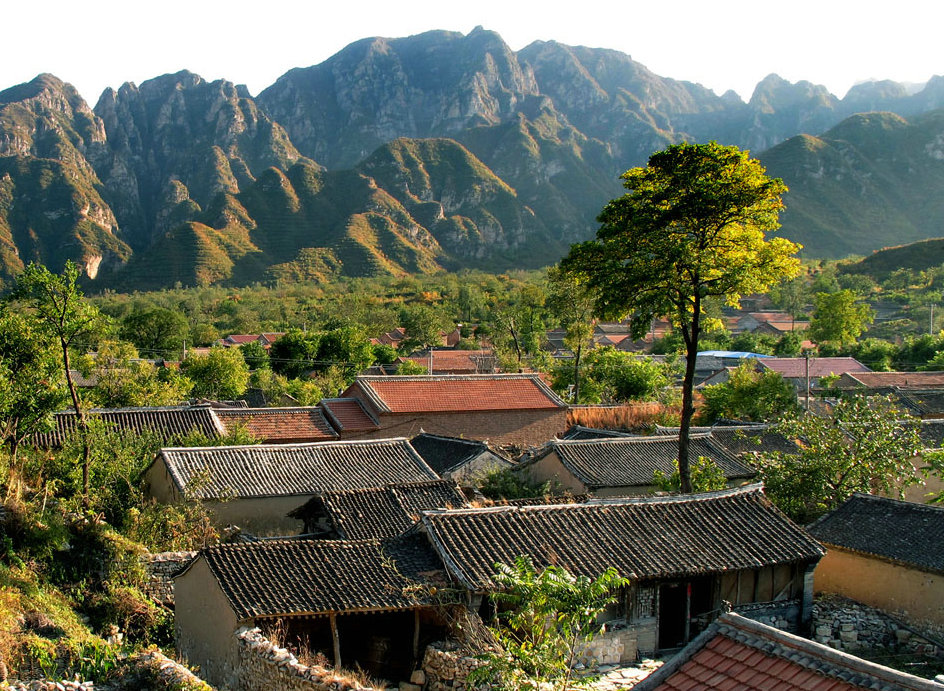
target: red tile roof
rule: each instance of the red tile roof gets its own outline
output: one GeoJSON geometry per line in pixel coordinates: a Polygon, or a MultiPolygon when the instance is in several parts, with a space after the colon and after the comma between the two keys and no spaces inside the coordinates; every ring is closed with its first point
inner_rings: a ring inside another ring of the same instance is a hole
{"type": "MultiPolygon", "coordinates": [[[[493,371],[497,365],[497,361],[492,350],[432,350],[432,364],[433,374],[442,373],[459,373],[472,374],[480,372],[485,373],[493,371]]],[[[402,359],[412,361],[424,367],[429,367],[430,355],[426,354],[409,356],[402,359]]]]}
{"type": "Polygon", "coordinates": [[[863,385],[870,388],[889,387],[914,388],[935,387],[944,386],[944,372],[938,371],[923,371],[919,372],[875,372],[853,373],[851,376],[863,385]]]}
{"type": "Polygon", "coordinates": [[[326,417],[336,430],[342,432],[347,432],[371,430],[379,428],[379,424],[367,411],[361,402],[353,398],[335,398],[331,399],[322,399],[319,405],[324,411],[326,417]]]}
{"type": "MultiPolygon", "coordinates": [[[[867,372],[872,372],[869,368],[852,357],[814,357],[809,359],[809,373],[811,377],[817,378],[835,374],[867,372]]],[[[806,359],[802,357],[786,358],[778,358],[774,357],[758,359],[759,364],[768,369],[779,372],[784,378],[797,378],[806,376],[806,359]]]]}
{"type": "Polygon", "coordinates": [[[229,343],[238,345],[247,344],[258,340],[259,334],[232,334],[221,340],[229,343]]]}
{"type": "Polygon", "coordinates": [[[503,375],[429,376],[398,376],[376,377],[361,376],[343,393],[343,397],[363,397],[382,413],[457,412],[513,410],[561,409],[568,406],[535,374],[507,374],[503,375]]]}
{"type": "Polygon", "coordinates": [[[291,407],[287,408],[243,408],[219,409],[215,411],[228,433],[241,424],[251,434],[264,442],[289,442],[324,441],[336,439],[338,435],[325,418],[322,409],[315,407],[291,407]]]}
{"type": "Polygon", "coordinates": [[[933,682],[870,662],[731,613],[722,615],[675,657],[634,687],[634,691],[681,691],[691,689],[721,689],[797,691],[850,691],[861,688],[930,691],[941,688],[933,682]]]}

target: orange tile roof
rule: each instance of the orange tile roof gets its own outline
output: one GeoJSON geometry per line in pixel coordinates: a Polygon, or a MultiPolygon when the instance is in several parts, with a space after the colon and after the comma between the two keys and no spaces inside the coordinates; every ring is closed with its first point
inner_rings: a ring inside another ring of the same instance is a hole
{"type": "Polygon", "coordinates": [[[938,688],[934,682],[857,658],[851,655],[728,612],[721,616],[674,658],[634,687],[638,691],[686,691],[693,689],[808,691],[850,691],[863,688],[926,691],[938,688]]]}
{"type": "Polygon", "coordinates": [[[447,412],[552,409],[567,408],[566,404],[535,374],[506,374],[502,375],[471,375],[360,377],[341,395],[345,397],[364,396],[376,409],[383,413],[447,412]]]}
{"type": "MultiPolygon", "coordinates": [[[[497,364],[493,351],[489,350],[432,350],[432,361],[433,373],[472,373],[493,371],[497,364]]],[[[409,356],[402,359],[412,361],[424,367],[429,367],[429,353],[422,355],[409,356]]]]}
{"type": "Polygon", "coordinates": [[[318,406],[323,409],[327,418],[336,429],[341,432],[349,432],[371,430],[379,428],[378,422],[372,417],[358,400],[353,398],[334,398],[330,399],[322,399],[318,406]]]}
{"type": "Polygon", "coordinates": [[[237,425],[242,425],[249,433],[265,442],[282,442],[323,441],[336,439],[338,435],[328,422],[320,408],[314,407],[291,407],[287,408],[243,408],[219,409],[215,411],[228,432],[237,425]]]}

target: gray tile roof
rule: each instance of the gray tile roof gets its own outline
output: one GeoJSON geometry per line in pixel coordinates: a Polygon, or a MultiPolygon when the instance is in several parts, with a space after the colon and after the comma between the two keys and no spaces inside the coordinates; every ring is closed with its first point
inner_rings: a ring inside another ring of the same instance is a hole
{"type": "MultiPolygon", "coordinates": [[[[88,417],[104,421],[109,426],[120,431],[147,432],[158,434],[164,444],[176,443],[195,430],[209,439],[221,438],[226,432],[210,405],[190,406],[125,408],[117,409],[94,409],[87,411],[88,417]]],[[[68,436],[75,433],[77,426],[77,418],[73,410],[55,413],[53,430],[47,433],[35,435],[33,443],[41,448],[58,448],[68,436]]]]}
{"type": "Polygon", "coordinates": [[[821,518],[809,527],[809,532],[823,543],[887,559],[923,570],[944,573],[944,508],[906,502],[866,494],[856,493],[838,508],[821,518]]]}
{"type": "Polygon", "coordinates": [[[710,688],[726,689],[796,691],[853,691],[857,689],[873,689],[877,691],[937,691],[942,687],[931,680],[921,678],[871,662],[732,613],[724,613],[677,655],[634,687],[634,691],[673,691],[710,688]]]}
{"type": "MultiPolygon", "coordinates": [[[[658,470],[667,475],[674,473],[678,454],[678,438],[666,435],[579,440],[553,440],[529,462],[534,462],[555,451],[565,467],[590,489],[604,487],[635,487],[652,485],[654,472],[658,470]]],[[[712,459],[721,469],[728,480],[753,478],[757,472],[739,461],[707,434],[695,434],[690,436],[690,453],[692,458],[705,457],[712,459]]]]}
{"type": "Polygon", "coordinates": [[[177,489],[182,492],[189,487],[194,497],[200,499],[242,498],[307,494],[314,494],[326,491],[373,487],[402,482],[415,482],[440,479],[404,438],[391,439],[323,442],[300,444],[283,444],[189,448],[165,448],[160,451],[158,457],[163,459],[177,489]]]}
{"type": "Polygon", "coordinates": [[[607,429],[595,428],[587,427],[579,425],[573,425],[562,434],[560,438],[566,440],[577,440],[598,439],[640,436],[631,433],[607,429]]]}
{"type": "Polygon", "coordinates": [[[491,449],[486,442],[426,433],[422,433],[411,438],[411,444],[436,473],[442,474],[455,470],[481,455],[490,453],[495,456],[495,460],[510,463],[491,449]]]}
{"type": "MultiPolygon", "coordinates": [[[[203,550],[198,558],[205,559],[239,620],[263,617],[409,609],[429,603],[425,589],[416,585],[427,582],[430,575],[441,571],[442,566],[422,535],[412,535],[393,541],[265,540],[249,543],[220,545],[203,550]]],[[[177,579],[186,577],[187,569],[178,575],[177,579]]]]}
{"type": "Polygon", "coordinates": [[[558,564],[576,575],[597,576],[610,566],[615,567],[622,576],[636,580],[662,579],[817,560],[825,553],[822,547],[769,503],[759,485],[705,494],[640,499],[598,500],[582,504],[509,507],[424,512],[422,524],[450,572],[469,589],[483,592],[491,588],[495,562],[511,563],[518,555],[530,555],[537,565],[558,564]]]}
{"type": "Polygon", "coordinates": [[[466,498],[454,482],[443,480],[425,482],[404,483],[372,488],[324,492],[290,514],[297,518],[304,518],[310,514],[324,513],[331,522],[338,536],[347,540],[366,539],[383,539],[397,536],[414,526],[423,510],[454,508],[467,506],[466,498]]]}

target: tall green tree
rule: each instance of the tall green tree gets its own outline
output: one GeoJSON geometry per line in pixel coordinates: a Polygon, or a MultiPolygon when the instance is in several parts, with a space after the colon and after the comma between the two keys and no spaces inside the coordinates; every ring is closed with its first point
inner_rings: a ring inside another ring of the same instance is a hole
{"type": "Polygon", "coordinates": [[[65,405],[68,395],[57,351],[54,344],[32,319],[0,309],[0,441],[9,445],[12,459],[15,463],[18,446],[27,436],[51,427],[51,415],[65,405]]]}
{"type": "Polygon", "coordinates": [[[122,339],[132,343],[148,357],[174,359],[182,353],[190,333],[190,327],[184,315],[177,311],[158,307],[133,311],[122,319],[119,335],[122,339]]]}
{"type": "Polygon", "coordinates": [[[855,343],[863,331],[874,319],[874,312],[868,304],[858,302],[858,297],[852,290],[842,290],[832,293],[817,293],[814,297],[814,309],[811,317],[809,330],[811,338],[817,343],[830,342],[843,346],[855,343]]]}
{"type": "Polygon", "coordinates": [[[594,324],[593,320],[596,295],[589,283],[576,273],[570,273],[553,266],[548,272],[548,305],[565,332],[564,344],[573,354],[573,403],[581,403],[581,367],[585,350],[593,346],[592,340],[594,324]]]}
{"type": "Polygon", "coordinates": [[[670,316],[683,338],[687,360],[683,383],[679,459],[682,492],[690,492],[689,433],[693,411],[695,361],[703,328],[705,300],[715,297],[722,298],[731,306],[738,306],[741,294],[759,292],[798,273],[799,261],[793,256],[800,246],[782,238],[767,239],[766,235],[779,227],[778,215],[783,206],[781,196],[787,189],[781,180],[768,177],[760,163],[736,147],[710,144],[679,144],[652,155],[646,167],[631,169],[621,176],[628,193],[607,203],[597,220],[602,223],[595,240],[575,245],[560,266],[596,291],[596,313],[603,318],[622,318],[631,314],[634,337],[642,337],[655,317],[670,316]]]}
{"type": "Polygon", "coordinates": [[[855,492],[876,493],[901,496],[905,488],[919,481],[913,462],[922,445],[917,431],[921,423],[899,410],[888,397],[852,396],[840,399],[827,416],[808,414],[791,417],[781,422],[777,429],[786,436],[803,440],[798,454],[769,453],[762,457],[760,469],[766,493],[777,506],[795,521],[806,523],[837,507],[855,492]]]}
{"type": "Polygon", "coordinates": [[[176,405],[186,400],[193,383],[175,370],[165,370],[169,373],[162,377],[158,367],[148,360],[141,359],[133,344],[122,341],[101,341],[95,353],[78,358],[77,365],[82,374],[96,383],[89,393],[90,402],[100,408],[176,405]]]}
{"type": "Polygon", "coordinates": [[[10,297],[25,304],[39,325],[58,345],[65,378],[77,419],[77,430],[82,441],[83,454],[82,458],[83,498],[86,505],[88,501],[91,454],[88,437],[88,425],[84,409],[72,375],[70,350],[74,347],[84,346],[105,328],[107,320],[96,307],[87,301],[77,283],[80,273],[79,268],[70,260],[66,264],[61,274],[53,274],[44,266],[32,262],[18,277],[10,297]]]}
{"type": "Polygon", "coordinates": [[[795,412],[798,408],[796,390],[776,371],[760,371],[755,362],[751,360],[742,364],[731,372],[728,381],[715,385],[704,387],[702,393],[704,404],[699,415],[701,420],[709,425],[721,418],[761,422],[777,419],[786,414],[795,412]]]}
{"type": "Polygon", "coordinates": [[[230,400],[239,398],[248,388],[250,374],[249,367],[238,348],[214,347],[206,355],[193,355],[181,364],[182,372],[193,382],[192,395],[221,400],[230,400]]]}

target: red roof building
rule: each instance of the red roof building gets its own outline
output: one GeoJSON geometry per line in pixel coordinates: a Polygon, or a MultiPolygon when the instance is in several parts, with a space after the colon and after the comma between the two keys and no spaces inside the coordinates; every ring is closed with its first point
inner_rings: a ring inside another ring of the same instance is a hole
{"type": "Polygon", "coordinates": [[[634,691],[688,691],[696,689],[714,689],[722,691],[776,689],[780,691],[851,691],[864,689],[896,689],[900,691],[933,691],[942,687],[934,682],[867,661],[732,613],[726,613],[721,616],[676,656],[634,687],[634,691]]]}
{"type": "Polygon", "coordinates": [[[298,443],[336,440],[339,435],[328,422],[322,409],[318,407],[286,407],[284,408],[239,408],[217,409],[215,413],[227,431],[233,433],[239,426],[264,443],[298,443]]]}
{"type": "Polygon", "coordinates": [[[379,422],[379,429],[368,433],[373,437],[408,434],[413,435],[422,432],[490,441],[497,445],[510,444],[529,446],[541,444],[566,429],[567,404],[558,397],[539,376],[532,374],[494,374],[490,375],[442,376],[361,376],[342,394],[342,398],[359,400],[370,415],[379,422]]]}

